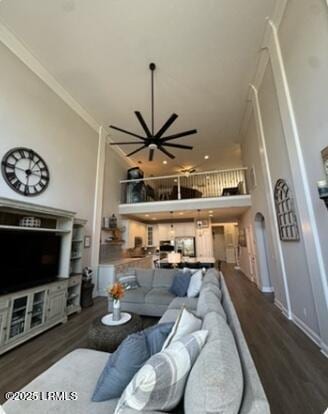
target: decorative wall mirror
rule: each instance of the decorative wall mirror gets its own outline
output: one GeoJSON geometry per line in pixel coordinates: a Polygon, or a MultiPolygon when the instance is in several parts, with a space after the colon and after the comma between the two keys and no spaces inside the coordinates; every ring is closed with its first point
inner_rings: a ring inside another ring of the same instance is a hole
{"type": "Polygon", "coordinates": [[[299,231],[290,188],[285,180],[279,179],[276,184],[274,192],[275,205],[280,236],[281,241],[299,241],[300,239],[299,231]]]}

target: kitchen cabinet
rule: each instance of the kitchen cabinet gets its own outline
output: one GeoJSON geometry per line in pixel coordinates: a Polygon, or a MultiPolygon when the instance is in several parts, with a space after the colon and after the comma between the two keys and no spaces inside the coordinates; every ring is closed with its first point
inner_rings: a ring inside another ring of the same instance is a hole
{"type": "Polygon", "coordinates": [[[146,243],[147,247],[157,247],[159,246],[158,227],[157,225],[147,225],[147,238],[146,243]]]}

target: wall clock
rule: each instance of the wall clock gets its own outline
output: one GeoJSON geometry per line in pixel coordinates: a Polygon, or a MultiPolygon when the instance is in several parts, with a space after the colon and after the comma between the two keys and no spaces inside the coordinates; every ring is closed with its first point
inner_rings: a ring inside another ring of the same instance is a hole
{"type": "Polygon", "coordinates": [[[19,147],[9,150],[2,159],[1,168],[4,179],[11,188],[18,193],[27,196],[36,196],[43,192],[47,187],[49,183],[50,177],[48,168],[44,160],[36,152],[31,149],[19,147]]]}

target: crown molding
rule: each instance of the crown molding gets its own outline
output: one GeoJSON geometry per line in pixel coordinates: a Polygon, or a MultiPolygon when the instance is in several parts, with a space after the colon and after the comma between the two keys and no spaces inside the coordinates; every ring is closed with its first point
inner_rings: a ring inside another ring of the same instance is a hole
{"type": "MultiPolygon", "coordinates": [[[[107,134],[106,141],[108,143],[113,142],[110,136],[108,128],[101,125],[93,118],[83,106],[78,103],[55,78],[39,61],[17,37],[0,21],[0,41],[37,76],[58,96],[98,134],[101,129],[103,134],[107,134]]],[[[118,147],[113,147],[113,150],[126,161],[128,161],[126,155],[122,149],[118,147]]],[[[130,158],[127,163],[131,166],[135,166],[135,164],[130,158]]]]}
{"type": "Polygon", "coordinates": [[[74,111],[94,130],[98,133],[100,125],[66,90],[33,55],[23,44],[4,24],[0,22],[0,41],[13,53],[55,93],[74,111]]]}
{"type": "Polygon", "coordinates": [[[275,7],[271,17],[266,17],[266,22],[267,22],[261,46],[259,50],[259,56],[256,71],[252,81],[249,85],[249,92],[246,101],[246,106],[240,130],[240,135],[241,141],[247,132],[248,126],[253,112],[252,105],[252,86],[259,90],[268,64],[270,60],[268,50],[268,46],[272,40],[273,35],[272,28],[272,24],[274,25],[277,31],[278,31],[283,19],[285,13],[287,8],[288,0],[276,0],[275,7]]]}

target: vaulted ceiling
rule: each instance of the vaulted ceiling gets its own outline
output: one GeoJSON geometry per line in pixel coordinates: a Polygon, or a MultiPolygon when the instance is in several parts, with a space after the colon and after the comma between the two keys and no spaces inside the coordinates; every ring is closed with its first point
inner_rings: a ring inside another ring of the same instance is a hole
{"type": "MultiPolygon", "coordinates": [[[[79,103],[102,125],[113,124],[140,134],[143,132],[133,112],[139,109],[150,124],[150,81],[148,65],[152,61],[157,63],[155,82],[155,130],[159,128],[174,111],[179,117],[168,132],[175,133],[187,129],[197,128],[199,134],[177,140],[178,143],[194,145],[194,151],[175,150],[176,160],[169,160],[167,165],[161,164],[165,157],[156,153],[155,161],[152,165],[147,161],[148,151],[139,152],[134,158],[148,174],[172,173],[182,166],[201,165],[200,169],[225,168],[241,165],[239,141],[239,132],[246,103],[248,86],[254,74],[265,26],[265,17],[272,14],[275,0],[48,0],[3,0],[0,4],[0,19],[79,103]],[[210,155],[210,159],[204,163],[204,155],[210,155]]],[[[110,135],[114,141],[126,140],[126,136],[113,130],[110,135]]],[[[128,146],[121,149],[131,151],[138,146],[128,146]]]]}

